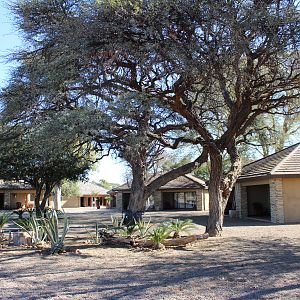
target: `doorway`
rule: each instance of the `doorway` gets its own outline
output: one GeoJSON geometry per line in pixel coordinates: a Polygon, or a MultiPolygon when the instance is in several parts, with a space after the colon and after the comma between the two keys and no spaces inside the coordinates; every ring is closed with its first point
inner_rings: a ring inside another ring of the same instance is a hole
{"type": "Polygon", "coordinates": [[[268,184],[266,185],[262,185],[248,186],[247,189],[247,200],[248,216],[251,217],[256,217],[269,219],[271,218],[270,207],[270,188],[268,184]]]}
{"type": "Polygon", "coordinates": [[[123,210],[127,210],[129,203],[130,197],[130,193],[122,193],[122,200],[123,206],[123,210]]]}
{"type": "Polygon", "coordinates": [[[0,209],[4,209],[4,193],[0,193],[0,209]]]}
{"type": "Polygon", "coordinates": [[[174,192],[163,192],[162,194],[163,206],[163,210],[170,210],[175,209],[175,205],[174,192]]]}

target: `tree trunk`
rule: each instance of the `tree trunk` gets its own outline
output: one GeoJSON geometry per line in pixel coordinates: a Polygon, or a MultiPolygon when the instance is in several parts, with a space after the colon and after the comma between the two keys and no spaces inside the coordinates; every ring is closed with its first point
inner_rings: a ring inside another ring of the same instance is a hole
{"type": "Polygon", "coordinates": [[[128,209],[135,213],[135,212],[140,211],[144,211],[147,199],[158,189],[165,184],[177,178],[190,172],[197,167],[198,167],[207,161],[207,157],[208,153],[205,146],[201,155],[194,161],[186,164],[175,169],[169,171],[146,184],[145,179],[145,174],[143,168],[140,166],[136,165],[132,168],[133,178],[131,186],[131,194],[128,209]]]}
{"type": "Polygon", "coordinates": [[[42,202],[41,200],[40,208],[42,212],[45,209],[47,201],[48,200],[52,190],[52,186],[46,183],[44,192],[42,202]]]}
{"type": "Polygon", "coordinates": [[[36,192],[34,200],[35,204],[36,216],[39,217],[41,216],[40,202],[41,194],[41,189],[42,188],[38,187],[36,188],[36,192]]]}
{"type": "Polygon", "coordinates": [[[143,167],[139,165],[136,165],[132,167],[133,179],[131,185],[131,191],[129,204],[127,208],[129,210],[133,213],[135,213],[139,211],[144,211],[147,199],[147,197],[145,194],[145,176],[143,167]]]}
{"type": "Polygon", "coordinates": [[[210,150],[211,170],[210,174],[209,191],[209,215],[208,222],[206,227],[206,231],[210,237],[220,236],[223,228],[224,212],[225,207],[224,206],[222,196],[222,189],[221,191],[222,183],[222,176],[223,170],[222,155],[215,150],[211,151],[210,150]]]}
{"type": "Polygon", "coordinates": [[[209,204],[209,216],[208,223],[206,228],[206,232],[211,236],[220,236],[223,228],[224,211],[228,201],[230,194],[237,179],[241,172],[242,166],[240,157],[239,157],[235,143],[231,143],[227,148],[227,151],[230,157],[231,163],[231,168],[223,179],[223,162],[221,153],[214,149],[210,150],[211,167],[209,189],[209,204]]]}

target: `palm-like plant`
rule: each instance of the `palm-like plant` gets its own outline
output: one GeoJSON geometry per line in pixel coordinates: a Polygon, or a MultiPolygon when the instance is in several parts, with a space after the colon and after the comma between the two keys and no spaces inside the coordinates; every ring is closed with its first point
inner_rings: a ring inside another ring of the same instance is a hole
{"type": "Polygon", "coordinates": [[[169,227],[169,224],[164,223],[160,225],[160,226],[153,230],[153,231],[148,237],[148,239],[154,242],[154,247],[157,249],[164,249],[165,247],[163,244],[163,243],[170,235],[171,231],[169,227]]]}
{"type": "Polygon", "coordinates": [[[176,219],[171,222],[169,226],[170,230],[174,233],[173,236],[173,238],[177,238],[181,237],[180,233],[183,232],[184,232],[188,233],[190,229],[191,230],[197,228],[191,219],[182,220],[176,219]]]}
{"type": "Polygon", "coordinates": [[[51,254],[55,254],[62,253],[64,250],[64,240],[67,233],[69,229],[69,225],[68,220],[65,216],[64,220],[64,224],[62,232],[61,231],[61,235],[59,231],[59,226],[57,212],[54,210],[49,210],[45,213],[47,217],[42,219],[43,227],[46,232],[49,239],[50,239],[51,245],[51,251],[50,249],[51,254]]]}
{"type": "Polygon", "coordinates": [[[9,222],[9,218],[10,214],[9,213],[5,213],[1,215],[0,216],[0,231],[4,226],[4,225],[8,223],[9,222]]]}

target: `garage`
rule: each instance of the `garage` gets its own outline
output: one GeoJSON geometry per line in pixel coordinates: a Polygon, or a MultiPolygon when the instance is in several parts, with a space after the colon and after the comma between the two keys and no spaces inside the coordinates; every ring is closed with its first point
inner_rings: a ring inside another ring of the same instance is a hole
{"type": "Polygon", "coordinates": [[[270,188],[268,184],[264,185],[260,185],[248,186],[247,189],[247,205],[248,217],[253,217],[269,219],[271,218],[270,205],[270,188]]]}

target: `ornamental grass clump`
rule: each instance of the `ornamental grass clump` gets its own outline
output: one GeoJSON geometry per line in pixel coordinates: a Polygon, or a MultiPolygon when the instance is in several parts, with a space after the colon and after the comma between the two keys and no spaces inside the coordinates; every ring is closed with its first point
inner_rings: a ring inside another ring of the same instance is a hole
{"type": "Polygon", "coordinates": [[[169,228],[173,234],[173,238],[180,238],[182,232],[189,233],[189,231],[195,229],[196,227],[192,220],[191,219],[183,220],[177,219],[171,222],[170,221],[169,228]]]}
{"type": "Polygon", "coordinates": [[[49,240],[50,240],[51,244],[51,248],[50,253],[53,254],[58,254],[64,252],[64,240],[67,233],[69,229],[69,225],[67,217],[64,218],[64,223],[63,228],[61,234],[60,233],[58,219],[57,212],[54,210],[49,210],[44,214],[47,214],[45,218],[41,219],[42,221],[43,227],[47,234],[49,240]]]}

